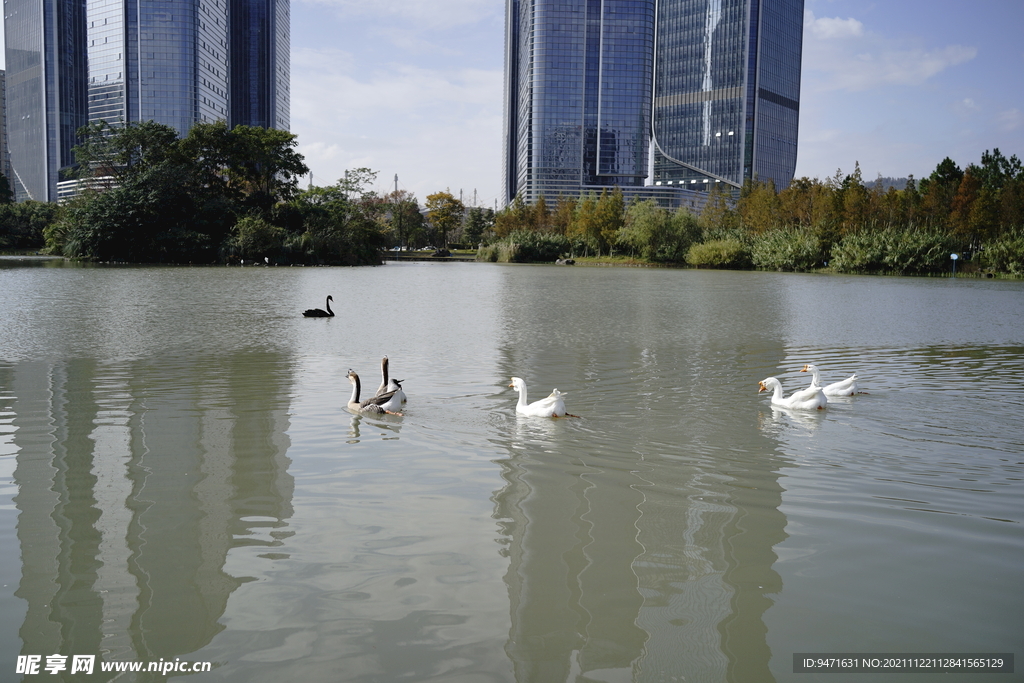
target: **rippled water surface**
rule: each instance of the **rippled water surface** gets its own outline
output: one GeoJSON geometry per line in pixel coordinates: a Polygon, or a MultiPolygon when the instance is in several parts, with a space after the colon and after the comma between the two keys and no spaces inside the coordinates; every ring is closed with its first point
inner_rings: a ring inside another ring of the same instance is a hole
{"type": "MultiPolygon", "coordinates": [[[[87,266],[0,258],[0,680],[14,680],[18,655],[95,655],[101,660],[214,662],[196,681],[518,682],[665,681],[831,681],[831,675],[793,674],[794,652],[1024,652],[1024,483],[1024,282],[477,264],[391,264],[378,268],[216,268],[87,266]],[[857,372],[863,394],[833,400],[823,413],[773,409],[757,382],[776,375],[789,392],[810,382],[799,368],[812,361],[830,382],[857,372]],[[373,418],[347,412],[349,367],[374,391],[384,353],[410,398],[404,416],[373,418]],[[532,401],[558,387],[578,419],[519,418],[514,412],[513,375],[526,379],[532,401]],[[331,293],[337,318],[303,319],[301,310],[322,306],[331,293]]],[[[44,673],[24,680],[160,681],[160,675],[97,673],[86,677],[44,673]]],[[[1022,674],[964,674],[954,680],[1024,680],[1022,674]]],[[[904,681],[907,675],[847,675],[843,680],[904,681]]],[[[913,681],[952,680],[921,673],[913,681]]]]}

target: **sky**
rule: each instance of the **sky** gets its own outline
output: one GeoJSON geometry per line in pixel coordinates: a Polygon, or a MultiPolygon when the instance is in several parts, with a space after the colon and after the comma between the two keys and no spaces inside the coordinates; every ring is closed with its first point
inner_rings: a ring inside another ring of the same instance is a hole
{"type": "MultiPolygon", "coordinates": [[[[333,184],[349,169],[365,167],[378,171],[376,190],[385,193],[397,187],[415,194],[422,204],[428,194],[447,189],[467,203],[493,207],[500,194],[504,16],[504,0],[291,0],[291,126],[317,186],[333,184]]],[[[865,181],[880,176],[928,176],[947,155],[962,168],[992,148],[1024,157],[1024,0],[886,0],[805,0],[803,60],[797,175],[823,179],[859,164],[865,181]]]]}

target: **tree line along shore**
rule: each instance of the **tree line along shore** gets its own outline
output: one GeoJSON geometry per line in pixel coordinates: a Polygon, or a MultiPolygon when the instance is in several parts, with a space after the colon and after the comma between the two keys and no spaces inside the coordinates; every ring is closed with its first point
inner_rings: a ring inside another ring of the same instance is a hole
{"type": "Polygon", "coordinates": [[[1024,168],[1017,156],[1005,157],[997,148],[963,169],[946,157],[927,178],[900,183],[865,183],[859,167],[823,180],[800,178],[780,192],[770,183],[748,182],[736,197],[713,189],[701,214],[663,208],[652,200],[627,202],[618,189],[575,197],[541,198],[531,206],[518,198],[502,211],[467,206],[447,190],[428,195],[423,205],[408,191],[375,192],[377,172],[366,168],[350,170],[335,185],[299,187],[308,172],[293,133],[245,126],[228,129],[224,122],[196,125],[182,139],[170,127],[148,122],[115,126],[99,123],[80,129],[74,173],[82,188],[77,196],[63,203],[13,202],[9,186],[0,175],[0,251],[34,251],[72,258],[119,262],[212,263],[269,262],[277,264],[379,265],[386,250],[431,247],[475,249],[478,261],[551,262],[561,258],[618,263],[796,271],[828,270],[847,273],[937,274],[951,271],[951,254],[957,254],[957,272],[1024,276],[1024,168]]]}
{"type": "Polygon", "coordinates": [[[769,183],[748,182],[735,201],[724,193],[712,190],[704,210],[697,216],[684,208],[673,211],[658,206],[653,200],[626,202],[619,191],[558,200],[551,209],[543,198],[531,206],[517,200],[495,218],[495,239],[481,250],[480,259],[503,261],[553,261],[560,256],[591,257],[700,267],[794,271],[828,270],[846,273],[911,274],[949,273],[956,253],[959,273],[1024,275],[1024,169],[1017,156],[1006,157],[997,149],[983,154],[980,162],[961,169],[946,157],[929,176],[918,181],[909,176],[901,188],[881,182],[865,184],[858,164],[849,175],[840,171],[825,180],[798,178],[780,193],[769,183]]]}

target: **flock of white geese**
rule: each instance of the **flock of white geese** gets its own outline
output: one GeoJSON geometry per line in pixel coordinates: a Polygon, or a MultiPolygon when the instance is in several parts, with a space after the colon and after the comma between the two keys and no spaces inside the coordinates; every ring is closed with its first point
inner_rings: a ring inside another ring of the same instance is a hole
{"type": "Polygon", "coordinates": [[[796,391],[788,397],[784,396],[781,383],[776,377],[768,377],[759,383],[759,391],[772,391],[771,404],[785,408],[804,410],[821,410],[826,408],[828,401],[827,396],[851,396],[856,394],[858,387],[856,374],[844,380],[821,386],[820,370],[814,364],[805,364],[801,372],[811,372],[812,380],[810,386],[805,389],[796,391]]]}
{"type": "MultiPolygon", "coordinates": [[[[857,374],[843,380],[822,386],[819,368],[812,364],[806,364],[801,371],[811,373],[812,380],[810,386],[785,397],[781,382],[775,377],[768,377],[759,383],[759,391],[772,391],[771,403],[782,408],[804,410],[821,410],[826,408],[829,396],[852,396],[858,392],[857,374]]],[[[347,405],[348,409],[360,413],[402,415],[401,409],[408,400],[400,381],[389,377],[389,358],[384,356],[381,362],[382,381],[374,396],[360,401],[361,383],[358,374],[350,369],[347,376],[352,388],[352,393],[347,405]]],[[[549,396],[529,404],[526,382],[521,378],[513,376],[508,386],[515,389],[519,395],[515,413],[526,416],[551,418],[578,416],[567,412],[563,398],[567,394],[555,388],[549,396]]],[[[327,296],[326,311],[319,309],[309,309],[303,312],[303,317],[335,317],[330,305],[333,297],[327,296]]]]}

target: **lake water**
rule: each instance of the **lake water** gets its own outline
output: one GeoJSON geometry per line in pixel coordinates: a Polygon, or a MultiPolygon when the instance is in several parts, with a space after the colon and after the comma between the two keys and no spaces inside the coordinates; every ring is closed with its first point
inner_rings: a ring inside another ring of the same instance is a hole
{"type": "MultiPolygon", "coordinates": [[[[18,655],[96,655],[94,674],[42,673],[23,680],[161,681],[159,674],[100,673],[99,662],[212,662],[212,671],[188,679],[203,682],[358,681],[505,682],[834,681],[830,674],[793,674],[794,653],[1024,653],[1024,283],[1018,281],[888,278],[714,271],[465,264],[391,264],[373,269],[83,266],[58,261],[3,258],[0,272],[0,680],[15,680],[18,655]],[[773,410],[757,382],[773,374],[790,391],[810,383],[800,367],[815,362],[829,383],[857,372],[864,395],[833,400],[820,414],[773,410]],[[404,417],[375,418],[348,413],[346,370],[354,368],[372,393],[384,354],[410,397],[404,417]],[[526,379],[532,401],[560,388],[575,419],[517,418],[512,375],[526,379]],[[323,306],[327,293],[334,296],[335,319],[303,319],[301,310],[323,306]]],[[[917,674],[913,681],[1024,681],[1020,660],[1014,674],[917,674]]],[[[841,680],[906,681],[906,674],[849,674],[841,680]]]]}

